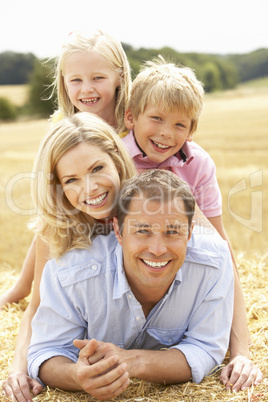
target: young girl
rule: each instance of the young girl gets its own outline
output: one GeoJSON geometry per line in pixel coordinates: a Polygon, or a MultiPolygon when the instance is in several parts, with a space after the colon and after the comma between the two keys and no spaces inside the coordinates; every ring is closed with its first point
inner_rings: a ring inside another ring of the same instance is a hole
{"type": "Polygon", "coordinates": [[[13,365],[8,378],[3,384],[3,389],[8,397],[15,397],[19,400],[31,400],[30,389],[35,394],[41,391],[42,386],[27,375],[27,350],[31,335],[31,321],[40,302],[39,286],[44,266],[49,257],[57,257],[74,248],[85,248],[89,247],[92,236],[105,233],[110,229],[109,225],[114,215],[117,198],[122,183],[136,173],[135,167],[122,142],[111,126],[95,115],[88,113],[78,113],[53,125],[40,147],[34,165],[33,199],[38,215],[32,226],[39,235],[37,239],[37,249],[34,288],[32,298],[23,318],[17,342],[13,365]]]}
{"type": "MultiPolygon", "coordinates": [[[[91,36],[81,32],[73,32],[68,37],[56,62],[56,71],[53,89],[57,91],[58,109],[52,117],[52,124],[67,116],[71,116],[79,111],[95,113],[115,128],[117,132],[125,131],[124,118],[126,104],[128,103],[131,83],[131,75],[128,60],[120,42],[106,34],[99,32],[91,36]]],[[[4,304],[16,302],[30,294],[34,274],[35,254],[36,243],[34,239],[26,256],[21,273],[15,285],[0,297],[0,309],[4,304]]]]}

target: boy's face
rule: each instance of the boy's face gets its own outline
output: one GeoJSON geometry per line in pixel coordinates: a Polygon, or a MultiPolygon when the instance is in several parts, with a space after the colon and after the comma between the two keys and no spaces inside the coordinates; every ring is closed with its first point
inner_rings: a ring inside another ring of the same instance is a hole
{"type": "Polygon", "coordinates": [[[152,162],[161,163],[171,156],[177,153],[182,147],[186,140],[188,141],[192,141],[191,126],[191,119],[185,114],[176,109],[167,112],[166,110],[148,103],[143,113],[140,113],[137,119],[134,118],[129,108],[127,111],[125,117],[125,124],[128,129],[133,129],[136,140],[139,146],[152,162]]]}

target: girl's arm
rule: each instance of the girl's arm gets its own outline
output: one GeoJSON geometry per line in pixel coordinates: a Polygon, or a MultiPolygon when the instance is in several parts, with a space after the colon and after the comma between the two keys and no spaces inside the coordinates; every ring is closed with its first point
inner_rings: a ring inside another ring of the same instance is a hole
{"type": "Polygon", "coordinates": [[[7,397],[11,398],[14,397],[21,401],[32,401],[30,390],[35,394],[38,394],[42,389],[42,385],[37,381],[30,378],[27,371],[27,360],[28,348],[31,338],[31,321],[40,303],[40,297],[39,288],[43,270],[49,255],[48,244],[37,235],[36,242],[36,262],[35,267],[33,292],[31,300],[23,316],[20,327],[17,339],[13,361],[8,378],[4,381],[2,385],[7,397]]]}
{"type": "Polygon", "coordinates": [[[30,294],[33,280],[34,276],[35,263],[36,249],[36,235],[31,244],[26,256],[22,267],[21,272],[14,286],[7,290],[4,294],[0,296],[0,308],[1,308],[8,303],[16,303],[30,294]]]}

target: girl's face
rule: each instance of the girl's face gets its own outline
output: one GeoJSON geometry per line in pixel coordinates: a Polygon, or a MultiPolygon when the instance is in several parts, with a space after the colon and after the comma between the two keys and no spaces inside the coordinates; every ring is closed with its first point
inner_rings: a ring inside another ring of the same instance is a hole
{"type": "Polygon", "coordinates": [[[120,188],[120,180],[118,172],[111,157],[97,146],[85,142],[77,145],[66,152],[59,160],[56,167],[56,172],[59,179],[65,195],[73,207],[91,216],[96,219],[101,219],[110,218],[114,216],[116,204],[120,188]]]}
{"type": "Polygon", "coordinates": [[[63,76],[66,90],[73,105],[81,112],[90,112],[96,114],[102,118],[112,126],[116,126],[115,117],[116,89],[120,84],[120,78],[119,73],[112,70],[104,57],[96,52],[90,52],[80,51],[72,54],[66,59],[63,69],[63,76]]]}

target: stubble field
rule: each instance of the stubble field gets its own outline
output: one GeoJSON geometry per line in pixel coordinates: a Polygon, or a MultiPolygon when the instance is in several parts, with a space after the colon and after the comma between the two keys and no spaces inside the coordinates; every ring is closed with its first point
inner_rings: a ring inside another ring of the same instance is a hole
{"type": "MultiPolygon", "coordinates": [[[[260,85],[242,86],[235,90],[206,96],[205,108],[200,121],[199,127],[194,139],[212,156],[217,168],[217,175],[223,198],[223,218],[225,227],[236,255],[247,306],[249,327],[254,344],[252,348],[252,358],[262,369],[266,377],[261,386],[236,394],[226,393],[218,378],[218,374],[208,377],[198,386],[190,383],[169,387],[156,386],[148,383],[134,381],[125,393],[115,400],[122,401],[259,401],[268,400],[267,381],[268,317],[268,303],[267,299],[268,289],[268,204],[267,200],[268,158],[268,81],[263,81],[260,85]]],[[[33,235],[27,229],[27,223],[31,217],[30,188],[30,174],[34,157],[41,139],[49,127],[49,123],[44,120],[0,124],[0,276],[0,294],[10,287],[17,277],[33,235]]],[[[0,312],[1,332],[1,342],[0,361],[1,379],[5,378],[11,362],[18,325],[29,298],[18,305],[12,305],[0,312]]],[[[33,400],[38,401],[87,401],[95,400],[83,394],[75,394],[51,391],[44,392],[33,400]]]]}

